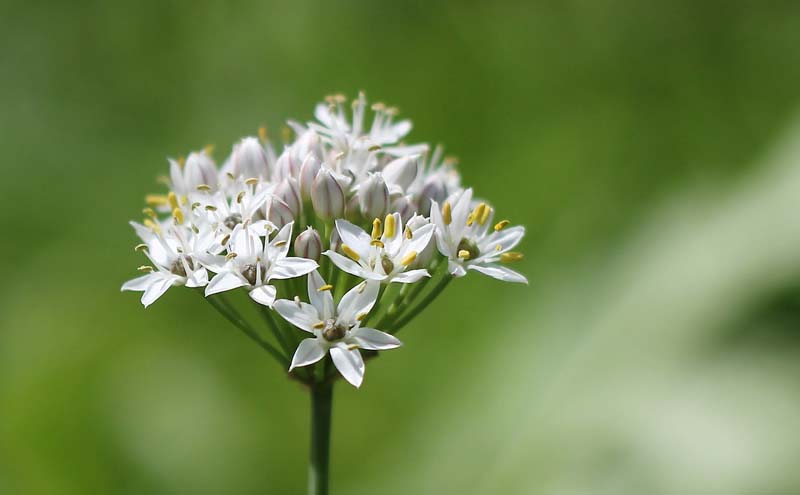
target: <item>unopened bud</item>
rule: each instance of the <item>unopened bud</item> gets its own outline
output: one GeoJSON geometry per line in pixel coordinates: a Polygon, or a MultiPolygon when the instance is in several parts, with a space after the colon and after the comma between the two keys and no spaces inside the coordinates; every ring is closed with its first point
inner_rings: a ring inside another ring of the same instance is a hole
{"type": "Polygon", "coordinates": [[[390,191],[393,193],[402,193],[409,187],[417,176],[419,164],[419,155],[414,155],[398,158],[388,163],[384,168],[382,174],[388,184],[398,187],[399,191],[390,191]]]}
{"type": "Polygon", "coordinates": [[[311,259],[315,261],[319,261],[322,253],[322,243],[319,233],[311,227],[308,227],[307,229],[299,234],[295,240],[294,249],[296,255],[304,258],[311,259]]]}
{"type": "Polygon", "coordinates": [[[310,200],[312,187],[314,181],[320,169],[322,163],[312,154],[310,152],[304,160],[300,169],[299,184],[302,199],[306,201],[310,200]]]}
{"type": "Polygon", "coordinates": [[[366,218],[370,218],[383,217],[387,212],[389,205],[389,192],[383,176],[379,173],[370,174],[370,175],[359,188],[358,194],[360,207],[362,215],[366,218]]]}
{"type": "Polygon", "coordinates": [[[278,228],[280,228],[294,220],[294,216],[291,210],[287,204],[276,196],[272,196],[267,202],[267,219],[271,222],[278,228]]]}
{"type": "Polygon", "coordinates": [[[409,196],[400,196],[392,201],[391,206],[391,211],[396,212],[400,214],[401,218],[404,223],[410,219],[416,212],[416,207],[412,201],[409,196]]]}
{"type": "Polygon", "coordinates": [[[246,137],[233,147],[232,162],[233,174],[248,178],[255,177],[268,178],[268,162],[266,153],[257,137],[246,137]]]}
{"type": "Polygon", "coordinates": [[[332,231],[330,239],[330,248],[332,251],[339,252],[341,251],[342,242],[337,229],[335,227],[332,231]]]}
{"type": "Polygon", "coordinates": [[[418,200],[419,214],[426,216],[430,216],[431,202],[436,201],[439,205],[447,198],[446,191],[444,184],[438,179],[435,178],[428,181],[423,187],[420,196],[418,200]]]}
{"type": "Polygon", "coordinates": [[[298,216],[302,210],[302,200],[301,202],[299,187],[296,180],[290,176],[282,180],[277,186],[274,191],[274,194],[286,204],[292,212],[293,216],[298,216]]]}
{"type": "Polygon", "coordinates": [[[321,168],[312,184],[311,195],[312,204],[317,215],[323,219],[341,218],[344,211],[345,197],[341,186],[330,171],[325,167],[321,168]]]}

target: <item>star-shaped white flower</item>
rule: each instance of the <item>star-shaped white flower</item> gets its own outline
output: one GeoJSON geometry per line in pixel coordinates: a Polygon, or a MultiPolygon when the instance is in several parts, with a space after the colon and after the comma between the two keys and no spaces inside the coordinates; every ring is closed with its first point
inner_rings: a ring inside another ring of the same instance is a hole
{"type": "Polygon", "coordinates": [[[206,264],[209,269],[217,273],[211,280],[205,290],[205,296],[242,287],[248,288],[250,297],[260,304],[271,307],[276,297],[276,288],[268,283],[273,279],[286,279],[298,277],[315,270],[318,266],[315,261],[298,257],[287,257],[293,223],[289,223],[282,228],[271,241],[254,234],[241,224],[235,227],[230,237],[227,256],[208,257],[206,264]]]}
{"type": "Polygon", "coordinates": [[[336,228],[342,243],[341,248],[346,257],[332,250],[324,252],[337,267],[350,274],[369,280],[379,281],[383,283],[397,282],[402,283],[412,283],[430,275],[426,269],[406,270],[429,244],[435,228],[434,224],[428,224],[418,228],[412,232],[411,229],[403,229],[402,221],[399,213],[393,213],[386,216],[382,234],[380,234],[380,220],[375,220],[372,237],[360,228],[344,220],[336,220],[336,228]]]}
{"type": "Polygon", "coordinates": [[[452,275],[458,277],[464,276],[467,270],[474,270],[503,281],[527,283],[527,279],[522,275],[500,264],[502,262],[511,262],[520,260],[522,255],[511,251],[521,240],[526,230],[521,226],[506,228],[508,221],[502,221],[495,224],[493,230],[489,231],[493,214],[492,208],[482,202],[473,207],[472,202],[472,189],[467,189],[449,198],[441,208],[436,202],[432,202],[431,217],[436,227],[436,238],[437,246],[441,254],[448,258],[449,270],[452,275]]]}
{"type": "Polygon", "coordinates": [[[317,271],[308,274],[308,292],[310,304],[296,300],[279,300],[274,303],[274,309],[285,319],[300,329],[313,334],[314,338],[307,338],[300,343],[294,355],[289,370],[318,362],[329,352],[335,366],[346,380],[356,387],[360,387],[366,367],[358,349],[375,350],[385,350],[397,348],[403,344],[391,335],[372,328],[360,327],[360,323],[376,303],[380,283],[365,281],[359,284],[344,295],[336,308],[329,287],[317,271]]]}

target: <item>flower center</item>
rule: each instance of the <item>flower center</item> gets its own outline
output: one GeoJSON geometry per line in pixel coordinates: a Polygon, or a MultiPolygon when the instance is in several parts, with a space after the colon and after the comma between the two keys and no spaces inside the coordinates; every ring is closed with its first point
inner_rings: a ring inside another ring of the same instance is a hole
{"type": "Polygon", "coordinates": [[[227,228],[232,230],[238,224],[242,223],[242,218],[241,214],[234,213],[224,219],[223,223],[227,228]]]}
{"type": "Polygon", "coordinates": [[[330,319],[325,322],[325,327],[323,328],[322,335],[327,341],[336,341],[342,339],[346,334],[347,329],[343,324],[338,324],[336,320],[330,319]]]}
{"type": "Polygon", "coordinates": [[[480,256],[480,250],[475,242],[471,240],[466,238],[462,238],[457,247],[457,252],[467,251],[469,257],[465,260],[471,260],[476,258],[480,256]]]}
{"type": "Polygon", "coordinates": [[[171,264],[170,268],[170,272],[176,275],[183,277],[187,276],[186,270],[183,261],[185,258],[187,266],[192,270],[194,269],[194,265],[191,258],[181,256],[171,264]]]}
{"type": "Polygon", "coordinates": [[[251,263],[244,265],[241,271],[241,273],[245,278],[251,285],[257,285],[258,282],[262,281],[266,273],[267,268],[263,262],[259,263],[251,263]],[[262,280],[258,280],[259,265],[260,263],[260,274],[262,280]]]}
{"type": "Polygon", "coordinates": [[[381,259],[381,265],[384,271],[387,275],[391,273],[392,272],[394,268],[394,264],[390,258],[386,255],[384,254],[381,259]]]}

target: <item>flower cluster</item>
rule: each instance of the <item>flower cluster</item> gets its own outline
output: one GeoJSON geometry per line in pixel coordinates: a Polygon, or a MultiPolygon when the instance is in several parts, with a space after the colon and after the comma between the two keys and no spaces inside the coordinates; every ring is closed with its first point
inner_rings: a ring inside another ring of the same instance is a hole
{"type": "Polygon", "coordinates": [[[450,281],[473,270],[500,280],[526,283],[525,277],[505,266],[523,258],[513,250],[524,236],[524,227],[510,227],[507,220],[494,221],[494,209],[486,202],[474,199],[472,190],[463,188],[453,160],[444,158],[441,147],[402,143],[412,126],[408,120],[396,120],[397,110],[377,102],[370,107],[361,93],[348,112],[344,96],[331,96],[315,107],[315,120],[304,125],[290,120],[281,151],[269,140],[263,127],[257,136],[240,139],[220,167],[213,161],[211,148],[190,153],[186,158],[171,159],[167,194],[147,195],[143,223],[130,222],[142,242],[135,247],[151,262],[139,268],[144,274],[125,283],[121,290],[143,291],[141,302],[148,307],[174,285],[200,289],[214,307],[288,368],[293,376],[309,383],[336,377],[325,356],[347,381],[359,387],[364,375],[363,349],[367,356],[402,345],[393,334],[425,308],[450,281]],[[267,340],[249,324],[225,293],[242,288],[258,307],[274,336],[267,340]],[[301,341],[295,328],[314,335],[301,341]]]}

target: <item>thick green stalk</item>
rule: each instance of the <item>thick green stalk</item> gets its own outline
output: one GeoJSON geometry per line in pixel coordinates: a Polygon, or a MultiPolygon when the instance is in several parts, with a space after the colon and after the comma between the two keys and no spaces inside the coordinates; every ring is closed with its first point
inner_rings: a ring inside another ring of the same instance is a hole
{"type": "Polygon", "coordinates": [[[308,482],[308,495],[328,495],[329,461],[332,405],[333,383],[323,381],[312,384],[310,391],[311,395],[311,431],[310,454],[308,482]]]}

